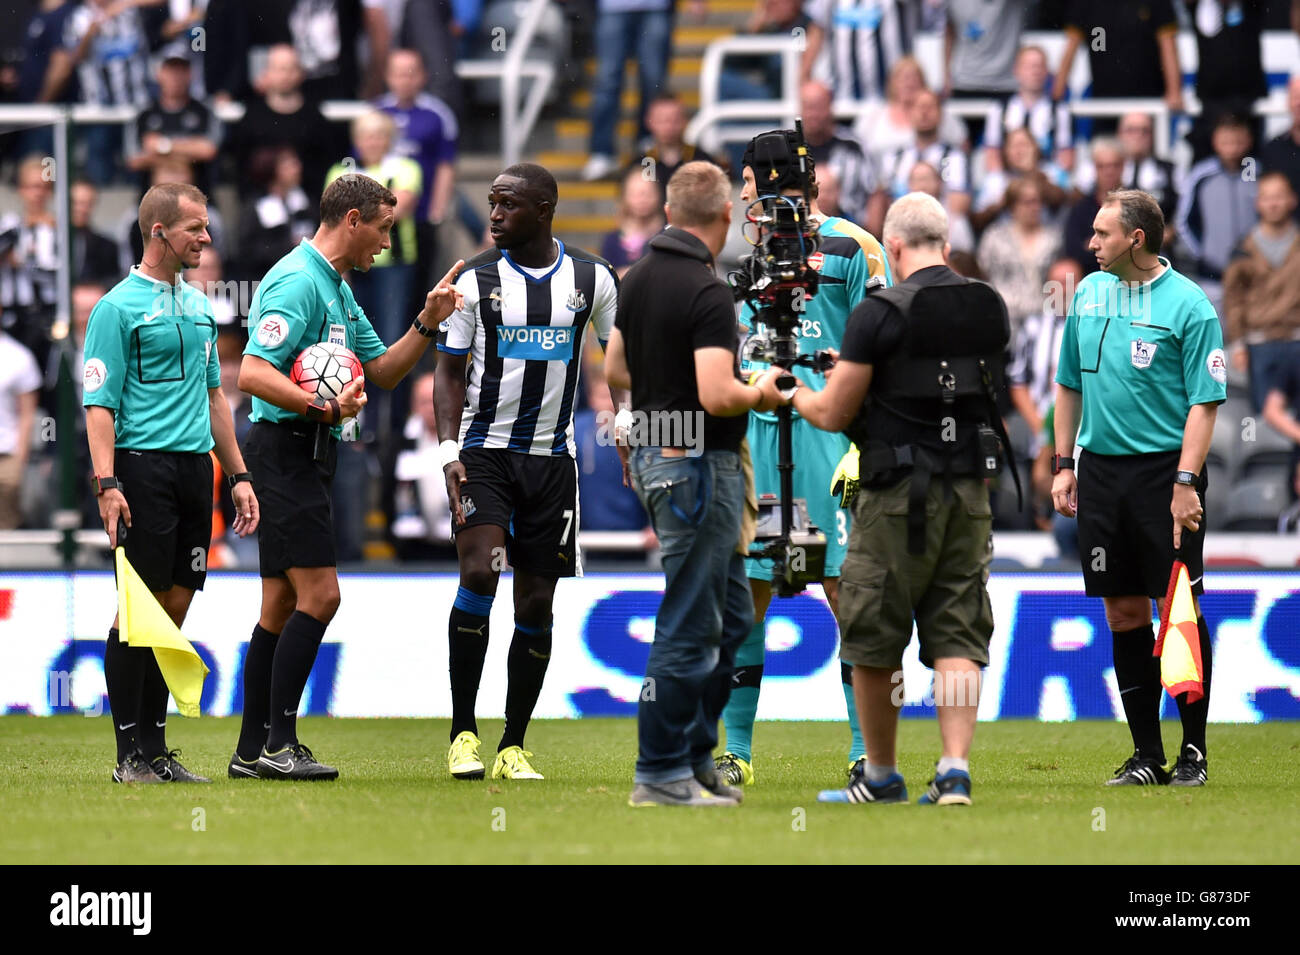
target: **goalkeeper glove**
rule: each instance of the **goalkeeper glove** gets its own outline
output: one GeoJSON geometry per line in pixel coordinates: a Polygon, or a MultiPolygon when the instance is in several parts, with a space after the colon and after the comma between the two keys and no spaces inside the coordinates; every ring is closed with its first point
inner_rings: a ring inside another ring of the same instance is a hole
{"type": "Polygon", "coordinates": [[[859,451],[856,445],[852,444],[848,452],[842,457],[831,478],[830,495],[839,498],[839,506],[843,508],[849,508],[859,489],[859,451]]]}

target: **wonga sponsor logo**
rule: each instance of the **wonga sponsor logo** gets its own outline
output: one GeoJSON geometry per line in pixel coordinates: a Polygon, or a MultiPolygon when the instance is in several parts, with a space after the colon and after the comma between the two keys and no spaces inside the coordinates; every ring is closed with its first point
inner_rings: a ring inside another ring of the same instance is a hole
{"type": "Polygon", "coordinates": [[[567,362],[571,358],[574,335],[574,328],[529,325],[515,326],[502,325],[497,327],[498,355],[503,358],[530,360],[555,360],[567,362]]]}

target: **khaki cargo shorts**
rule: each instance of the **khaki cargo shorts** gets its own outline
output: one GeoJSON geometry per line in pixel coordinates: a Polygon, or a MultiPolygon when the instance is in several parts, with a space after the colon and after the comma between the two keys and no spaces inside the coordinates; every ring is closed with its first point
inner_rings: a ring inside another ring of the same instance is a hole
{"type": "Polygon", "coordinates": [[[937,658],[954,657],[986,666],[994,622],[987,587],[991,557],[992,513],[984,480],[971,477],[954,478],[945,500],[943,476],[936,475],[927,492],[924,555],[911,555],[907,549],[907,519],[910,476],[890,488],[861,490],[854,503],[852,532],[840,582],[838,620],[841,637],[841,659],[846,663],[885,669],[898,669],[913,631],[914,620],[920,641],[920,660],[930,668],[937,658]]]}

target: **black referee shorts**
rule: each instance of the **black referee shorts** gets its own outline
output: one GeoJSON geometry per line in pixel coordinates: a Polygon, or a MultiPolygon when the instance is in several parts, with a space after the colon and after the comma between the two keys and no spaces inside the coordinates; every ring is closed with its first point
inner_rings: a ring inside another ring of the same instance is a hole
{"type": "Polygon", "coordinates": [[[331,437],[326,461],[316,462],[313,458],[317,425],[305,422],[255,422],[250,429],[242,450],[260,506],[259,545],[260,576],[265,577],[284,577],[286,569],[333,566],[337,564],[332,521],[331,485],[337,461],[337,440],[331,437]]]}
{"type": "Polygon", "coordinates": [[[209,454],[118,449],[115,454],[115,470],[133,519],[124,543],[126,558],[152,592],[165,592],[175,585],[201,591],[206,578],[207,558],[211,543],[213,506],[213,465],[209,454]]]}
{"type": "Polygon", "coordinates": [[[460,529],[484,524],[502,527],[507,533],[507,548],[511,566],[525,572],[548,577],[572,577],[581,575],[581,559],[576,540],[579,520],[576,462],[569,455],[543,456],[498,449],[469,448],[459,452],[468,479],[461,489],[462,508],[470,512],[460,529]]]}
{"type": "MultiPolygon", "coordinates": [[[[1165,598],[1175,555],[1173,545],[1173,520],[1170,508],[1180,451],[1111,457],[1082,451],[1078,463],[1078,540],[1087,596],[1109,597],[1147,595],[1156,600],[1165,598]]],[[[1203,594],[1203,549],[1207,514],[1194,534],[1184,528],[1181,540],[1181,559],[1187,565],[1194,595],[1203,594]]],[[[1197,490],[1203,509],[1207,480],[1203,469],[1197,490]]]]}

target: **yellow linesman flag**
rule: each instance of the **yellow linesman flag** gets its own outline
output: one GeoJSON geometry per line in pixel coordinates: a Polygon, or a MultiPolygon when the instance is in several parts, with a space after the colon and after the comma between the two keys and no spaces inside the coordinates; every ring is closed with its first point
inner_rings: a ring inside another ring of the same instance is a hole
{"type": "Polygon", "coordinates": [[[1204,696],[1204,673],[1196,611],[1187,566],[1181,561],[1174,561],[1165,603],[1165,610],[1153,653],[1161,660],[1161,682],[1173,698],[1186,691],[1188,703],[1194,703],[1204,696]]]}
{"type": "Polygon", "coordinates": [[[115,553],[118,593],[119,635],[129,647],[152,647],[164,680],[183,716],[198,717],[204,680],[209,670],[190,643],[184,636],[128,561],[122,546],[117,546],[115,553]]]}

